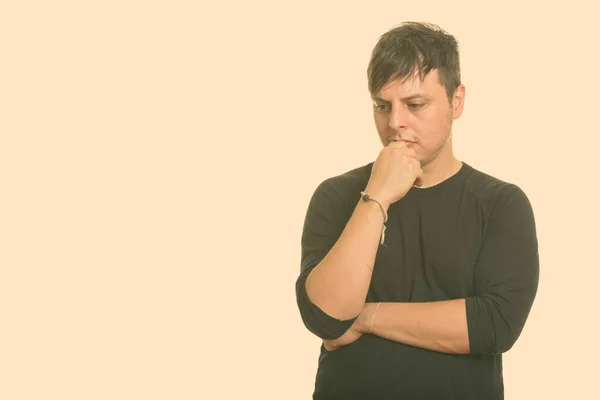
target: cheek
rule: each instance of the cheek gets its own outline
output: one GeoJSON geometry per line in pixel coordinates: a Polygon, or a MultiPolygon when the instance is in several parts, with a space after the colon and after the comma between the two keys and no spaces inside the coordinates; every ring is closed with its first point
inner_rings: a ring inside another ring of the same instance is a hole
{"type": "Polygon", "coordinates": [[[374,115],[374,121],[377,127],[384,127],[388,126],[388,120],[386,116],[386,115],[379,113],[374,112],[373,117],[374,115]]]}
{"type": "Polygon", "coordinates": [[[432,141],[441,140],[445,136],[448,128],[448,118],[446,113],[440,112],[432,112],[420,120],[422,128],[429,140],[434,140],[432,141]]]}
{"type": "Polygon", "coordinates": [[[385,115],[375,114],[374,116],[374,120],[375,126],[380,135],[387,135],[391,128],[389,126],[389,120],[385,115]]]}

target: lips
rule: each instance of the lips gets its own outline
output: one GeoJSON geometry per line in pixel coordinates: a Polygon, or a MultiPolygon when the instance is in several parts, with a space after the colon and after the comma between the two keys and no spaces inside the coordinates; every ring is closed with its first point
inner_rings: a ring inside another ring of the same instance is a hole
{"type": "Polygon", "coordinates": [[[407,144],[415,144],[416,142],[404,139],[394,139],[389,141],[391,142],[389,143],[394,142],[403,142],[407,144]]]}

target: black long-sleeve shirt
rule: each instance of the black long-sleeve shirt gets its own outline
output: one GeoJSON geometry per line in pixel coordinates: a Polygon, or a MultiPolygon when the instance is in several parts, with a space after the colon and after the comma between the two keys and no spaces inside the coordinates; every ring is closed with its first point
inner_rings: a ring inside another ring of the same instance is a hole
{"type": "MultiPolygon", "coordinates": [[[[459,172],[438,185],[427,188],[411,188],[407,195],[389,207],[385,244],[378,249],[366,302],[427,302],[465,298],[471,353],[466,355],[441,353],[399,343],[365,333],[355,342],[331,352],[321,346],[313,399],[431,399],[492,400],[504,398],[502,354],[511,348],[522,331],[537,292],[539,273],[538,245],[533,210],[525,193],[517,186],[484,173],[464,162],[459,172]]],[[[297,301],[301,317],[307,329],[322,339],[334,339],[341,336],[355,320],[338,320],[328,315],[311,302],[307,295],[305,285],[308,274],[325,256],[340,236],[368,182],[373,162],[340,175],[325,179],[316,189],[308,206],[301,239],[301,268],[296,284],[297,301]]]]}

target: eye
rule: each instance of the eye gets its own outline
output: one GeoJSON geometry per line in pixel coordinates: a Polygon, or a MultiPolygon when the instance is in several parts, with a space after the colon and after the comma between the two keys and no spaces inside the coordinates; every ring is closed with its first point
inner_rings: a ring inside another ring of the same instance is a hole
{"type": "Polygon", "coordinates": [[[374,103],[376,110],[381,111],[386,111],[388,106],[385,104],[380,104],[374,103]]]}
{"type": "Polygon", "coordinates": [[[410,103],[408,104],[409,108],[414,109],[418,109],[423,107],[425,105],[421,103],[410,103]]]}

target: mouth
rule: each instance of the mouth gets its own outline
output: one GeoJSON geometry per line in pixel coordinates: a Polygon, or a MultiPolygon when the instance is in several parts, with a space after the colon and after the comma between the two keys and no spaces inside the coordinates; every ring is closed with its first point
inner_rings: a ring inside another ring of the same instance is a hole
{"type": "Polygon", "coordinates": [[[389,141],[389,143],[396,142],[403,142],[408,145],[411,145],[416,143],[416,142],[404,139],[393,139],[389,141]]]}

